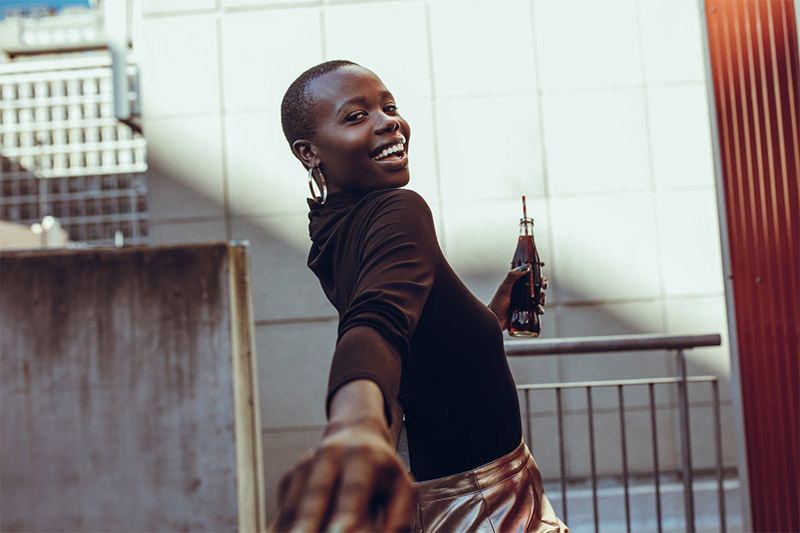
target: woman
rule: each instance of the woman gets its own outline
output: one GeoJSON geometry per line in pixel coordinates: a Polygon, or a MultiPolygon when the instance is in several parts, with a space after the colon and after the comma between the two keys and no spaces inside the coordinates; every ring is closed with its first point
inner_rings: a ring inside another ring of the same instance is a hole
{"type": "Polygon", "coordinates": [[[306,70],[289,88],[282,103],[282,126],[293,151],[321,192],[309,201],[311,246],[308,264],[339,313],[339,333],[331,369],[327,401],[328,423],[318,446],[306,455],[281,482],[279,513],[273,525],[276,530],[328,531],[435,531],[496,530],[565,531],[542,492],[540,473],[522,440],[518,398],[502,345],[511,286],[526,270],[510,271],[488,308],[467,290],[441,254],[428,205],[416,193],[401,188],[409,182],[408,158],[410,126],[399,114],[393,97],[374,73],[348,61],[331,61],[306,70]],[[413,480],[395,453],[396,437],[404,415],[413,480]]]}

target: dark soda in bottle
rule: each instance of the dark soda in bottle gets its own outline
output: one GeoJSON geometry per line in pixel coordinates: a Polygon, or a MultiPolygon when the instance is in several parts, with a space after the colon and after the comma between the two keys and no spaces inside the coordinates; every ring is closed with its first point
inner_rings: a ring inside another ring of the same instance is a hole
{"type": "Polygon", "coordinates": [[[520,221],[520,230],[517,247],[511,263],[513,269],[525,264],[529,266],[528,272],[521,278],[516,281],[512,289],[509,311],[509,334],[518,337],[538,337],[541,330],[541,320],[538,311],[542,282],[542,267],[536,247],[533,234],[533,219],[527,216],[525,199],[523,195],[523,217],[520,221]]]}

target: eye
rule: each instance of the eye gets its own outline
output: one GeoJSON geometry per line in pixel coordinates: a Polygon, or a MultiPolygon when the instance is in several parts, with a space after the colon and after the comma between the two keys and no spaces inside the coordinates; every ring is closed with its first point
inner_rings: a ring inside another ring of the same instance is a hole
{"type": "Polygon", "coordinates": [[[388,114],[396,114],[398,110],[398,106],[393,103],[391,103],[384,106],[383,111],[388,114]]]}
{"type": "Polygon", "coordinates": [[[367,113],[363,111],[356,111],[347,115],[345,120],[348,122],[354,122],[362,119],[366,117],[367,113]]]}

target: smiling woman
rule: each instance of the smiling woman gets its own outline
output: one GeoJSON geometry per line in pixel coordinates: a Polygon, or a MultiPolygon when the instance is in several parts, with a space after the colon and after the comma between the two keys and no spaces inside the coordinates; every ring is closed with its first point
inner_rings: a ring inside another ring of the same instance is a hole
{"type": "Polygon", "coordinates": [[[410,127],[400,114],[393,96],[374,73],[349,61],[335,61],[316,66],[299,77],[287,91],[282,106],[283,129],[293,152],[323,193],[309,200],[311,247],[307,263],[339,314],[338,338],[331,366],[327,398],[328,423],[321,441],[282,479],[279,512],[272,529],[302,531],[464,531],[468,530],[567,531],[544,496],[539,470],[522,438],[519,406],[515,386],[504,353],[502,331],[506,328],[511,286],[526,270],[509,270],[488,307],[469,292],[446,261],[437,242],[430,209],[418,194],[401,188],[409,182],[408,162],[410,127]],[[408,473],[395,452],[400,424],[405,420],[411,469],[408,473]],[[447,334],[458,323],[458,335],[447,334]]]}

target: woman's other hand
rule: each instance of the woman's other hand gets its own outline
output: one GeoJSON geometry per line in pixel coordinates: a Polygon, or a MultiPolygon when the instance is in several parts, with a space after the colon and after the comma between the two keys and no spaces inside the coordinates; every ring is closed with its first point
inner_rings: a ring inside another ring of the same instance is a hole
{"type": "Polygon", "coordinates": [[[319,444],[312,450],[285,475],[280,485],[278,514],[270,529],[274,531],[325,531],[336,532],[363,531],[400,531],[409,529],[415,502],[415,491],[413,480],[390,443],[389,432],[383,412],[383,396],[374,381],[357,380],[346,384],[335,395],[331,403],[331,419],[319,444]],[[362,406],[369,406],[366,413],[362,406]]]}
{"type": "MultiPolygon", "coordinates": [[[[513,286],[516,281],[528,273],[529,265],[523,265],[509,271],[496,291],[491,301],[488,305],[489,309],[496,315],[500,323],[502,331],[508,329],[508,312],[510,304],[510,297],[513,286]]],[[[541,289],[538,305],[538,313],[541,315],[545,313],[544,308],[546,297],[545,291],[548,285],[547,277],[542,276],[542,291],[541,289]]]]}

